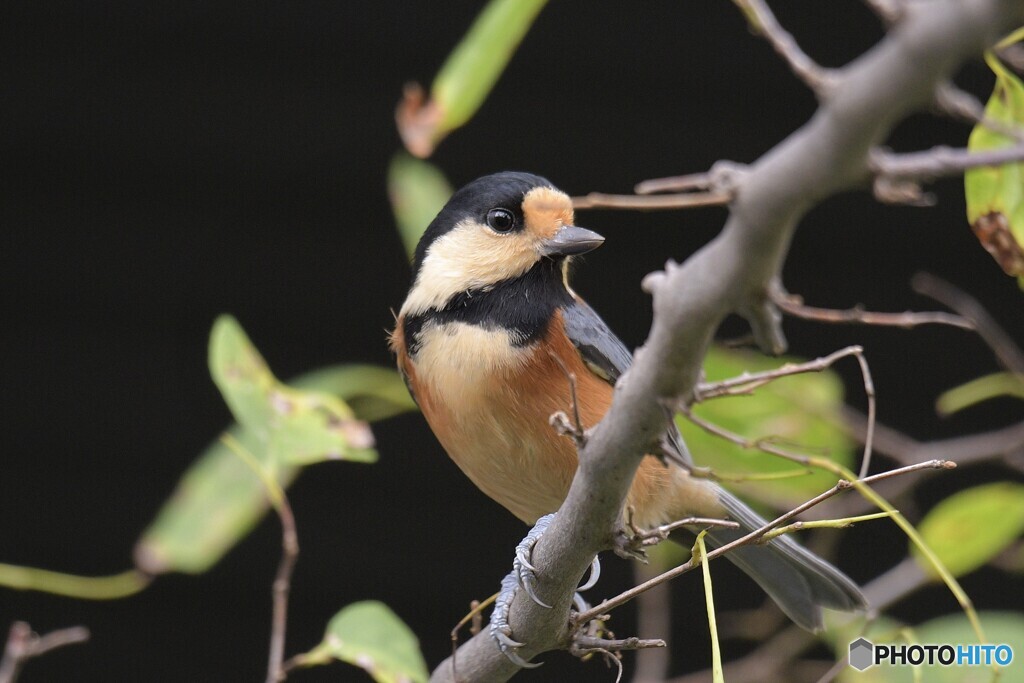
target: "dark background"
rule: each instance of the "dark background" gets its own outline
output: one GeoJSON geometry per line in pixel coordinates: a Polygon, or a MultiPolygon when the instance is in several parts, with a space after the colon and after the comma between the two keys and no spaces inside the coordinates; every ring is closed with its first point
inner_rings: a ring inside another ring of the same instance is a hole
{"type": "MultiPolygon", "coordinates": [[[[408,269],[387,203],[384,171],[399,143],[391,116],[405,81],[428,82],[481,6],[474,2],[113,2],[4,4],[0,11],[0,387],[0,561],[89,574],[112,574],[128,568],[133,543],[189,463],[230,419],[206,369],[206,335],[219,312],[235,314],[281,378],[342,361],[390,364],[384,333],[408,286],[408,269]]],[[[718,158],[751,162],[807,119],[816,103],[729,4],[656,1],[641,3],[553,3],[545,9],[489,100],[471,123],[443,143],[434,158],[456,185],[493,170],[520,169],[545,174],[568,192],[628,191],[638,179],[705,169],[718,158]]],[[[447,653],[449,630],[473,600],[493,593],[525,528],[472,487],[446,458],[417,414],[378,426],[378,465],[328,464],[310,469],[291,490],[303,551],[295,577],[288,654],[310,648],[335,610],[356,599],[377,598],[389,603],[417,631],[431,667],[447,653]]],[[[21,618],[41,631],[81,623],[93,629],[92,642],[31,663],[22,680],[261,680],[265,665],[271,581],[279,556],[279,526],[271,519],[206,576],[165,576],[138,597],[98,604],[0,589],[0,629],[21,618]]],[[[786,285],[816,304],[894,310],[932,306],[909,291],[908,277],[920,268],[942,275],[975,293],[1018,340],[1024,332],[1020,293],[978,246],[965,223],[960,180],[938,183],[936,209],[880,207],[864,191],[833,198],[806,217],[785,271],[786,285]]],[[[830,327],[792,321],[786,325],[794,353],[811,356],[863,342],[873,367],[881,420],[926,440],[1020,420],[1019,403],[997,402],[942,421],[931,410],[936,392],[997,368],[980,340],[962,331],[933,328],[904,331],[830,327]]],[[[607,244],[579,267],[575,285],[632,347],[642,342],[651,314],[638,280],[669,257],[684,258],[718,231],[726,212],[713,209],[683,213],[580,212],[578,222],[606,234],[607,244]]],[[[804,2],[776,2],[778,14],[812,54],[831,67],[844,64],[881,37],[881,26],[861,4],[804,2]]],[[[859,582],[877,576],[903,556],[906,542],[895,529],[875,527],[845,544],[839,562],[859,582]]],[[[676,613],[695,611],[677,634],[677,669],[693,671],[709,663],[699,578],[678,581],[676,613]]],[[[900,126],[891,144],[900,149],[966,141],[966,126],[922,115],[900,126]]],[[[1021,595],[998,570],[985,569],[964,580],[980,608],[1021,608],[1021,595]]],[[[614,680],[604,666],[549,653],[547,666],[523,680],[614,680]]],[[[995,466],[929,478],[917,499],[926,508],[952,487],[1010,476],[995,466]]],[[[719,608],[759,605],[759,592],[723,564],[719,608]]],[[[934,588],[896,611],[903,618],[919,620],[957,609],[947,592],[934,588]]],[[[597,598],[618,592],[629,579],[625,563],[610,557],[597,598]]],[[[294,674],[294,680],[360,680],[361,673],[336,665],[324,671],[294,674]]],[[[992,79],[976,64],[959,77],[984,98],[992,79]]],[[[848,367],[851,401],[863,405],[854,367],[848,367]]],[[[624,608],[612,626],[629,635],[633,616],[624,608]]]]}

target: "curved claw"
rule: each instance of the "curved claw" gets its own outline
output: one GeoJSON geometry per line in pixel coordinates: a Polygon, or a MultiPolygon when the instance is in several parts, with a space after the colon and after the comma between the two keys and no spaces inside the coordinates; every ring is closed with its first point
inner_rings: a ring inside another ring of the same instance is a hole
{"type": "Polygon", "coordinates": [[[513,563],[513,572],[516,576],[518,585],[522,586],[532,600],[540,606],[550,609],[552,606],[541,600],[536,593],[535,585],[536,581],[536,569],[529,559],[535,545],[554,517],[553,513],[539,518],[534,526],[517,546],[513,563]]]}
{"type": "Polygon", "coordinates": [[[511,661],[518,666],[528,669],[534,669],[539,668],[543,664],[542,662],[532,663],[524,659],[517,653],[511,650],[509,651],[503,651],[503,654],[511,661]]]}
{"type": "Polygon", "coordinates": [[[531,564],[528,558],[530,549],[532,551],[532,544],[528,547],[521,543],[516,550],[516,558],[522,566],[531,572],[535,572],[536,568],[531,564]]]}
{"type": "Polygon", "coordinates": [[[532,574],[524,578],[521,574],[520,577],[521,585],[532,600],[538,605],[545,608],[550,609],[553,607],[541,600],[536,594],[533,585],[532,574]]]}
{"type": "Polygon", "coordinates": [[[573,597],[573,603],[575,608],[578,613],[582,613],[586,612],[590,609],[590,605],[585,600],[581,594],[577,592],[573,597]]]}
{"type": "Polygon", "coordinates": [[[509,648],[518,648],[523,646],[525,644],[514,640],[503,631],[497,630],[492,635],[493,638],[498,641],[499,644],[509,648]]]}
{"type": "Polygon", "coordinates": [[[586,583],[578,587],[577,591],[582,592],[593,588],[597,583],[601,574],[601,564],[598,557],[596,555],[590,567],[590,574],[586,583]]]}

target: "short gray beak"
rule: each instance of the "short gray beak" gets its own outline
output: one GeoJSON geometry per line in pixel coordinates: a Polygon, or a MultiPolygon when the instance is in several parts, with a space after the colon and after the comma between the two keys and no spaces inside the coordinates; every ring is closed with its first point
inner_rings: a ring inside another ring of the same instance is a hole
{"type": "Polygon", "coordinates": [[[544,256],[572,256],[587,253],[600,246],[604,241],[604,237],[593,231],[583,228],[569,225],[561,227],[553,236],[542,243],[541,252],[544,256]]]}

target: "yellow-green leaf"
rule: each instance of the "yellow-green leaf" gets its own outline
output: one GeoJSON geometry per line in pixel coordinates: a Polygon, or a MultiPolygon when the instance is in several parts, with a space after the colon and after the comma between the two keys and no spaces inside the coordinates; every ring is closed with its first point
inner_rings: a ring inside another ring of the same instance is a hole
{"type": "Polygon", "coordinates": [[[936,406],[939,413],[943,415],[949,415],[986,400],[1003,396],[1024,399],[1024,375],[1007,372],[989,374],[946,391],[937,398],[936,406]]]}
{"type": "Polygon", "coordinates": [[[423,158],[430,156],[437,144],[450,132],[463,125],[474,115],[488,95],[538,14],[547,0],[490,0],[459,44],[454,49],[438,73],[432,85],[429,101],[423,103],[423,92],[416,86],[407,89],[397,114],[398,127],[406,147],[414,155],[423,158]]]}
{"type": "MultiPolygon", "coordinates": [[[[218,438],[199,456],[182,477],[176,489],[137,543],[135,551],[136,565],[151,575],[169,572],[200,573],[209,569],[254,528],[269,509],[265,486],[253,470],[218,438]]],[[[376,420],[416,408],[397,372],[391,369],[362,365],[339,365],[311,372],[294,379],[290,384],[296,388],[331,394],[350,404],[356,417],[362,420],[376,420]]],[[[226,431],[259,462],[266,464],[267,452],[254,432],[236,424],[226,431]]],[[[302,469],[290,463],[267,469],[282,489],[286,489],[302,469]]],[[[260,405],[252,409],[259,413],[260,405]]]]}
{"type": "Polygon", "coordinates": [[[264,465],[273,468],[280,464],[309,464],[330,459],[343,459],[372,462],[378,457],[372,449],[373,439],[368,424],[355,418],[354,412],[344,401],[326,392],[296,389],[278,382],[235,318],[223,316],[216,321],[211,335],[209,358],[211,374],[235,417],[256,439],[258,446],[253,452],[264,465]]]}
{"type": "MultiPolygon", "coordinates": [[[[953,575],[958,576],[968,573],[983,565],[1011,544],[1024,533],[1024,485],[1008,482],[996,482],[975,487],[955,493],[937,504],[925,517],[919,526],[920,535],[953,575]]],[[[934,574],[931,565],[912,547],[914,556],[928,574],[934,574]]]]}
{"type": "MultiPolygon", "coordinates": [[[[692,411],[699,417],[752,440],[769,438],[791,450],[816,455],[825,455],[843,466],[851,466],[853,452],[851,440],[838,427],[843,400],[843,385],[834,373],[826,371],[785,377],[757,389],[752,396],[736,396],[712,399],[695,405],[692,411]]],[[[696,461],[721,475],[737,475],[741,482],[723,481],[726,485],[762,502],[788,507],[794,500],[802,500],[834,485],[836,476],[823,470],[807,473],[797,464],[755,449],[744,449],[709,433],[680,417],[677,421],[696,461]]],[[[747,352],[713,347],[707,356],[704,367],[708,382],[739,376],[744,372],[760,372],[777,368],[781,360],[747,352]]]]}
{"type": "Polygon", "coordinates": [[[454,191],[443,174],[435,165],[399,152],[393,158],[389,166],[387,183],[389,197],[400,235],[408,255],[412,259],[418,242],[424,231],[440,210],[454,191]]]}
{"type": "MultiPolygon", "coordinates": [[[[154,520],[136,544],[134,555],[136,566],[150,574],[178,572],[195,574],[205,572],[252,530],[269,508],[265,487],[255,472],[219,440],[211,444],[189,468],[181,478],[173,494],[164,504],[154,520]]],[[[252,434],[236,425],[228,431],[250,452],[259,458],[259,443],[252,434]]],[[[300,468],[292,466],[279,466],[271,473],[282,488],[286,488],[299,473],[300,468]]]]}
{"type": "MultiPolygon", "coordinates": [[[[1024,287],[1024,189],[1024,163],[1017,162],[991,167],[982,167],[965,171],[965,195],[969,223],[985,249],[991,254],[1007,274],[1018,277],[1019,284],[1024,287]]],[[[1024,126],[1024,84],[992,54],[987,53],[986,60],[996,76],[995,87],[985,109],[986,116],[992,120],[1019,127],[1024,126]]],[[[968,140],[968,149],[972,151],[985,151],[1019,144],[1013,138],[979,123],[973,130],[968,140]]]]}
{"type": "Polygon", "coordinates": [[[329,393],[346,402],[352,409],[358,419],[373,422],[418,409],[396,369],[364,364],[343,364],[309,372],[289,381],[292,386],[329,393]]]}
{"type": "Polygon", "coordinates": [[[335,659],[355,665],[365,670],[379,683],[425,683],[429,675],[415,635],[397,615],[384,604],[376,601],[364,601],[347,606],[336,614],[329,623],[323,642],[312,650],[296,658],[300,666],[312,666],[327,663],[335,659]]]}

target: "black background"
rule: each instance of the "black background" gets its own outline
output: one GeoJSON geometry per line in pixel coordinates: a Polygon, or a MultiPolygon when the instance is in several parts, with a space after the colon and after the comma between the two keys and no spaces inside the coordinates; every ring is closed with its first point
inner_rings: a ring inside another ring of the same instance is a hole
{"type": "MultiPolygon", "coordinates": [[[[189,463],[230,419],[205,367],[207,334],[216,314],[235,314],[281,378],[342,361],[390,364],[384,333],[408,286],[408,267],[390,215],[384,184],[386,165],[399,144],[392,116],[403,82],[428,82],[474,16],[480,3],[174,2],[6,3],[0,10],[0,268],[3,304],[1,323],[0,561],[89,574],[111,574],[128,568],[132,544],[189,463]]],[[[443,143],[434,158],[456,185],[500,168],[541,172],[570,193],[629,190],[640,179],[705,169],[718,158],[752,161],[808,118],[816,103],[728,3],[552,3],[540,16],[497,88],[472,122],[443,143]]],[[[310,648],[335,610],[356,599],[383,599],[415,628],[432,667],[447,653],[449,630],[472,600],[493,593],[525,528],[472,487],[446,458],[418,414],[378,426],[378,465],[328,464],[309,470],[291,490],[303,551],[295,578],[287,652],[310,648]]],[[[269,627],[270,585],[279,554],[279,526],[270,519],[207,576],[167,576],[133,599],[100,604],[0,590],[0,629],[18,617],[42,631],[83,622],[93,630],[92,642],[30,664],[22,680],[262,680],[269,627]]],[[[1018,340],[1024,331],[1019,290],[978,246],[965,223],[960,180],[938,183],[936,209],[884,208],[862,191],[833,198],[806,217],[785,271],[786,286],[817,304],[895,310],[931,305],[909,291],[908,277],[921,268],[942,275],[976,294],[1018,340]]],[[[829,327],[790,320],[786,327],[795,353],[813,357],[849,343],[864,343],[874,370],[881,420],[926,440],[1019,420],[1019,404],[998,402],[943,421],[933,415],[936,392],[997,368],[981,341],[957,329],[903,331],[829,327]]],[[[604,233],[608,243],[577,269],[576,286],[632,347],[642,342],[651,314],[638,280],[669,257],[684,258],[718,231],[726,212],[714,209],[681,214],[581,211],[577,222],[604,233]]],[[[880,25],[861,4],[777,2],[780,18],[824,65],[841,66],[882,37],[880,25]]],[[[694,576],[677,583],[677,669],[692,671],[708,664],[700,581],[694,576]]],[[[845,544],[839,563],[864,582],[894,564],[906,549],[899,533],[876,527],[845,544]]],[[[966,141],[966,126],[919,115],[900,126],[890,144],[902,150],[966,141]]],[[[1020,608],[1021,596],[997,570],[984,569],[964,581],[981,607],[1020,608]]],[[[614,680],[603,666],[552,653],[531,680],[614,680]]],[[[951,487],[1008,476],[995,466],[929,478],[917,500],[925,508],[951,487]]],[[[758,592],[723,564],[719,608],[758,605],[758,592]]],[[[948,593],[934,588],[896,611],[915,621],[957,609],[948,593]]],[[[597,598],[618,592],[629,580],[625,563],[610,557],[597,598]]],[[[983,97],[992,80],[977,63],[959,78],[983,97]]],[[[360,673],[337,666],[293,678],[359,680],[360,673]]],[[[853,403],[863,402],[853,366],[846,369],[853,403]]],[[[633,616],[624,608],[612,626],[628,635],[633,616]]]]}

